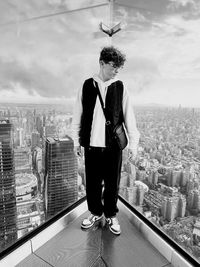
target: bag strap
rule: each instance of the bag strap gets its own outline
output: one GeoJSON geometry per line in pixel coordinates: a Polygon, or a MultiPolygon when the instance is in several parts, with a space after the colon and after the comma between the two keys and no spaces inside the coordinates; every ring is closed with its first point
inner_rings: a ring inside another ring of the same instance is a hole
{"type": "Polygon", "coordinates": [[[107,119],[106,112],[104,106],[103,101],[99,88],[98,83],[95,81],[94,80],[95,86],[97,89],[97,94],[99,98],[103,112],[106,120],[106,125],[108,125],[112,123],[108,120],[107,119]]]}

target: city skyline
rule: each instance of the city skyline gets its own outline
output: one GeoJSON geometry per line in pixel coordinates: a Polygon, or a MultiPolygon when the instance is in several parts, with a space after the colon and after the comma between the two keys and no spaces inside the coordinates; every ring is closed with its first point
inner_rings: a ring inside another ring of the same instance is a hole
{"type": "MultiPolygon", "coordinates": [[[[120,185],[120,195],[153,223],[199,260],[200,236],[198,230],[200,207],[200,141],[199,136],[200,128],[199,123],[200,113],[197,109],[158,107],[137,107],[135,111],[136,119],[141,136],[138,149],[138,153],[134,165],[128,161],[128,149],[123,150],[123,160],[120,185]],[[188,228],[188,220],[191,224],[188,228]]],[[[47,196],[51,198],[50,193],[44,190],[48,181],[53,184],[58,181],[57,187],[53,186],[53,192],[57,189],[60,193],[56,196],[61,197],[61,189],[67,188],[67,198],[73,195],[74,201],[85,196],[85,175],[84,160],[81,156],[75,165],[78,163],[78,170],[74,166],[73,142],[70,141],[68,153],[63,142],[71,136],[72,115],[63,109],[58,109],[51,105],[21,105],[0,106],[0,117],[10,121],[13,126],[13,161],[15,168],[17,219],[17,238],[21,237],[34,229],[46,220],[44,206],[47,196]],[[78,172],[77,179],[72,179],[76,172],[78,172]],[[48,150],[44,147],[45,143],[50,145],[48,150]],[[71,194],[76,191],[75,195],[71,194]]],[[[50,206],[55,207],[56,202],[50,206]]]]}
{"type": "MultiPolygon", "coordinates": [[[[77,1],[65,0],[25,1],[7,0],[0,3],[0,30],[2,38],[0,46],[0,104],[5,102],[20,103],[53,103],[72,104],[77,91],[80,87],[83,80],[90,75],[98,71],[98,55],[102,46],[110,44],[110,38],[99,31],[99,22],[109,23],[108,1],[97,0],[93,1],[85,0],[77,1]],[[96,8],[86,9],[90,6],[96,6],[96,8]],[[76,8],[80,11],[75,12],[76,8]]],[[[113,37],[113,43],[127,54],[127,62],[119,77],[123,79],[133,97],[134,106],[151,103],[176,106],[181,105],[185,107],[200,107],[198,101],[200,81],[199,75],[200,57],[199,47],[200,43],[199,27],[200,23],[200,3],[196,0],[168,0],[162,1],[158,0],[126,1],[116,0],[114,10],[114,24],[122,20],[127,26],[113,37]]]]}

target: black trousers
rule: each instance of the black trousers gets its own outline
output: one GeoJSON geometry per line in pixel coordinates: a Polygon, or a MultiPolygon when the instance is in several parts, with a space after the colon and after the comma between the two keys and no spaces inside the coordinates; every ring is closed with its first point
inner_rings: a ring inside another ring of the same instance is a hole
{"type": "Polygon", "coordinates": [[[117,205],[119,186],[121,172],[122,158],[122,151],[117,148],[103,148],[89,147],[85,149],[85,161],[86,183],[86,193],[88,208],[91,213],[95,215],[101,215],[104,213],[105,217],[111,217],[115,216],[118,211],[117,205]]]}

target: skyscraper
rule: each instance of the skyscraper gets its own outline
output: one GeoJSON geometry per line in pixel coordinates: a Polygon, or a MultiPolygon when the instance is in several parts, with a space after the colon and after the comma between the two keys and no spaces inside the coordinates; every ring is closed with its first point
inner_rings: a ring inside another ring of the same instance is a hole
{"type": "Polygon", "coordinates": [[[155,171],[153,173],[153,178],[152,183],[155,185],[157,185],[158,181],[158,173],[159,172],[155,171]]]}
{"type": "Polygon", "coordinates": [[[145,190],[144,192],[144,187],[140,185],[139,185],[137,189],[137,201],[139,206],[141,206],[143,204],[144,196],[145,190]]]}
{"type": "Polygon", "coordinates": [[[162,202],[161,210],[161,214],[163,217],[165,219],[167,215],[167,209],[168,201],[167,197],[164,197],[164,198],[162,202]]]}
{"type": "Polygon", "coordinates": [[[174,198],[170,198],[168,199],[167,208],[166,219],[170,222],[174,220],[176,218],[177,210],[177,202],[174,198]]]}
{"type": "Polygon", "coordinates": [[[172,170],[172,177],[170,178],[172,178],[171,182],[171,186],[174,187],[175,185],[179,186],[181,182],[182,171],[180,170],[172,170]]]}
{"type": "Polygon", "coordinates": [[[185,216],[186,208],[186,199],[184,195],[180,195],[179,200],[178,217],[179,216],[180,217],[184,217],[185,216]]]}
{"type": "Polygon", "coordinates": [[[132,205],[137,205],[137,186],[133,185],[133,187],[126,187],[125,190],[125,199],[132,205]]]}
{"type": "Polygon", "coordinates": [[[6,247],[16,241],[17,237],[17,217],[16,196],[15,180],[14,169],[14,159],[12,129],[12,124],[7,120],[0,120],[0,250],[6,247]]]}
{"type": "Polygon", "coordinates": [[[78,194],[77,181],[78,175],[77,168],[77,164],[75,156],[73,149],[73,140],[68,136],[62,139],[54,138],[50,137],[46,139],[45,150],[45,186],[45,201],[46,217],[48,218],[54,215],[76,201],[78,198],[78,194]]]}
{"type": "Polygon", "coordinates": [[[31,144],[33,150],[35,147],[40,145],[40,136],[39,132],[35,131],[33,133],[32,131],[31,138],[31,144]]]}

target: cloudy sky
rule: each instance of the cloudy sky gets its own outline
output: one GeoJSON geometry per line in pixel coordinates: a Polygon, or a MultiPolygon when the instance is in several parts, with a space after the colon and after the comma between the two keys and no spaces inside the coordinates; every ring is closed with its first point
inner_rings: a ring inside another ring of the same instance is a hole
{"type": "MultiPolygon", "coordinates": [[[[98,71],[98,57],[100,49],[112,41],[106,35],[99,31],[99,22],[110,25],[108,0],[5,0],[0,2],[0,102],[51,103],[66,103],[73,100],[79,87],[85,78],[98,71]]],[[[200,92],[200,0],[114,0],[113,24],[121,22],[126,26],[113,37],[112,43],[127,54],[127,62],[119,77],[123,79],[133,97],[135,104],[142,104],[153,103],[200,107],[200,92]]]]}

